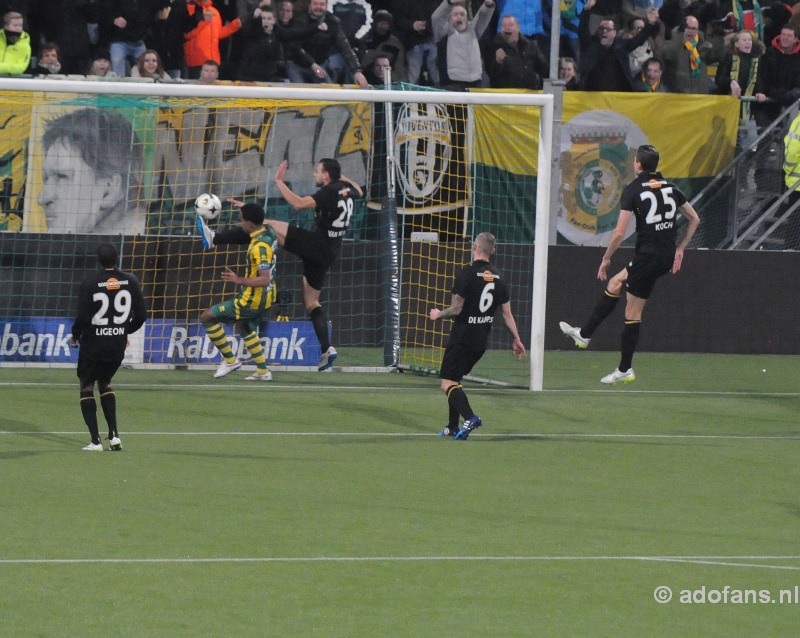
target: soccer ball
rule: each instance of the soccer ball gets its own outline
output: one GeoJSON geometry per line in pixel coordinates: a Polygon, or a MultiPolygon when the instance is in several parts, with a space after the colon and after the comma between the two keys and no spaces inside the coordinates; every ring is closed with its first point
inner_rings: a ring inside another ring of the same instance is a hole
{"type": "Polygon", "coordinates": [[[212,220],[219,216],[221,211],[222,203],[217,195],[208,193],[202,193],[195,201],[195,210],[196,214],[206,220],[212,220]]]}

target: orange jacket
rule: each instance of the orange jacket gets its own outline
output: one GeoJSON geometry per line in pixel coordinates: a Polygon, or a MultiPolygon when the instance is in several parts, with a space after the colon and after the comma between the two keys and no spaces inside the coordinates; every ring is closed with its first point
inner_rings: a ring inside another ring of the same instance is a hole
{"type": "MultiPolygon", "coordinates": [[[[212,4],[212,0],[201,0],[203,14],[209,13],[213,14],[210,20],[206,19],[199,22],[195,28],[184,35],[184,46],[185,62],[188,67],[198,67],[208,60],[213,60],[219,64],[221,62],[219,46],[219,41],[230,36],[238,31],[242,25],[241,20],[238,18],[224,26],[219,12],[212,4]]],[[[194,2],[187,7],[190,16],[194,16],[195,12],[201,10],[194,2]]]]}

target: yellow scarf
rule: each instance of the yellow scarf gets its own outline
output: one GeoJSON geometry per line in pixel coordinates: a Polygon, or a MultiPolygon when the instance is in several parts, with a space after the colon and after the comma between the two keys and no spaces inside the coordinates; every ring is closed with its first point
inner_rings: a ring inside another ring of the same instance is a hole
{"type": "Polygon", "coordinates": [[[699,36],[696,35],[692,40],[686,40],[684,43],[684,47],[690,52],[690,77],[698,77],[701,73],[700,65],[703,63],[699,52],[697,48],[699,41],[699,36]]]}
{"type": "Polygon", "coordinates": [[[641,79],[644,86],[647,92],[656,92],[661,82],[659,81],[651,85],[646,74],[642,73],[641,79]]]}
{"type": "MultiPolygon", "coordinates": [[[[742,96],[753,96],[759,60],[758,57],[752,56],[751,63],[747,80],[747,86],[742,88],[742,96]]],[[[739,82],[739,77],[741,58],[737,53],[732,56],[732,62],[730,76],[733,81],[739,82]]],[[[740,114],[742,122],[747,122],[751,117],[750,101],[742,101],[740,114]]]]}

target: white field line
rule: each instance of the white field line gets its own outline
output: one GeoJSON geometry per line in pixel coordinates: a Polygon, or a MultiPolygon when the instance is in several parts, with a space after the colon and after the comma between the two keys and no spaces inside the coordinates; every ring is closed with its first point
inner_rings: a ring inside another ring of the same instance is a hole
{"type": "MultiPolygon", "coordinates": [[[[596,433],[489,433],[481,432],[469,437],[476,439],[482,438],[521,439],[660,439],[753,440],[800,441],[800,433],[793,435],[679,434],[596,433]]],[[[242,436],[247,437],[316,437],[391,438],[440,438],[437,433],[368,432],[302,432],[280,431],[275,432],[219,431],[198,431],[182,432],[178,431],[140,432],[126,430],[124,436],[135,436],[222,437],[242,436]]],[[[22,436],[43,435],[85,435],[85,430],[51,431],[10,431],[0,430],[0,435],[18,435],[22,436]]]]}
{"type": "Polygon", "coordinates": [[[387,562],[557,562],[653,562],[694,564],[716,566],[791,570],[800,571],[800,566],[769,564],[776,561],[800,561],[800,556],[793,555],[735,556],[530,556],[459,556],[309,556],[287,557],[214,557],[106,558],[48,558],[44,559],[26,558],[0,558],[0,565],[21,565],[96,564],[177,564],[226,563],[294,563],[387,562]],[[770,561],[761,563],[745,562],[741,561],[770,561]]]}
{"type": "MultiPolygon", "coordinates": [[[[518,395],[528,393],[533,397],[543,394],[590,394],[595,395],[622,394],[647,396],[652,395],[683,396],[707,396],[769,398],[778,397],[800,397],[800,392],[699,391],[691,390],[637,390],[629,388],[575,389],[546,389],[539,393],[530,393],[526,390],[497,387],[483,387],[479,385],[469,385],[470,393],[511,394],[518,395]]],[[[309,384],[311,385],[283,384],[274,381],[268,386],[277,390],[304,392],[311,390],[318,392],[372,392],[381,391],[404,392],[418,392],[425,389],[418,386],[376,385],[363,386],[357,385],[309,384]]],[[[122,383],[114,382],[114,387],[130,389],[151,390],[195,390],[228,392],[237,390],[248,391],[253,389],[252,383],[233,384],[229,383],[185,384],[164,384],[122,383]]],[[[78,381],[74,383],[31,382],[0,382],[0,388],[51,388],[58,387],[75,388],[78,381]]],[[[438,392],[438,387],[435,378],[431,377],[430,390],[438,392]]]]}

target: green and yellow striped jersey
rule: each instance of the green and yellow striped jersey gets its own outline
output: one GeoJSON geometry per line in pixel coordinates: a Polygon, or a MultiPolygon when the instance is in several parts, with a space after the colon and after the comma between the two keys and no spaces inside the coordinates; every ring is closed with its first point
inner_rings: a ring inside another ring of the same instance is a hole
{"type": "Polygon", "coordinates": [[[251,239],[247,252],[248,268],[246,277],[257,277],[261,271],[266,270],[270,271],[270,284],[266,287],[258,287],[242,286],[237,297],[237,302],[240,307],[255,309],[265,309],[270,307],[276,298],[275,272],[276,258],[275,249],[277,242],[274,232],[267,227],[251,233],[251,239]]]}

